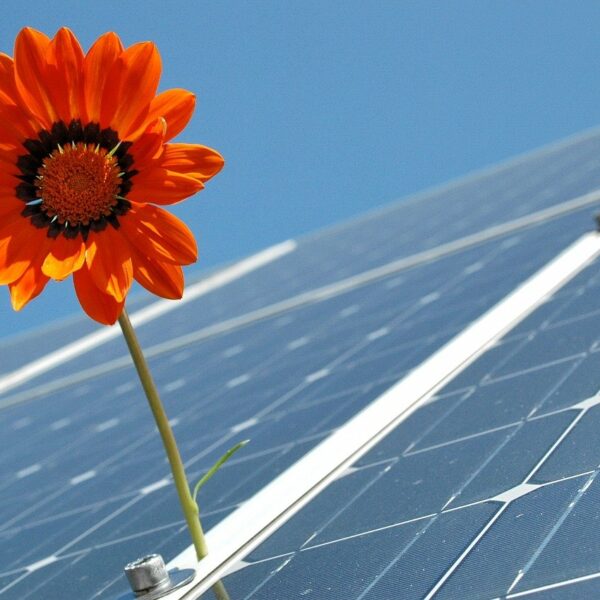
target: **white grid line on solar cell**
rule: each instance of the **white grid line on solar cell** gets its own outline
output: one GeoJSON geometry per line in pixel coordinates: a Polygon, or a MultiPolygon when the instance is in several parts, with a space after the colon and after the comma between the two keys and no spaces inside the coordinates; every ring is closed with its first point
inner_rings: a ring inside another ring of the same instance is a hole
{"type": "MultiPolygon", "coordinates": [[[[209,532],[209,547],[218,548],[200,563],[196,581],[201,582],[188,597],[196,597],[214,583],[233,562],[257,545],[329,483],[339,471],[356,460],[460,370],[464,368],[500,337],[531,312],[551,294],[583,269],[600,251],[600,238],[595,234],[587,234],[537,273],[379,398],[253,498],[209,532]],[[265,515],[265,506],[270,506],[270,513],[265,515]]],[[[186,568],[196,563],[192,546],[169,563],[173,567],[186,568]]],[[[173,595],[172,599],[184,597],[186,591],[173,595]]]]}
{"type": "Polygon", "coordinates": [[[600,572],[587,575],[548,585],[535,588],[515,593],[511,593],[506,596],[507,599],[519,598],[536,595],[548,591],[558,589],[582,582],[588,581],[600,578],[600,572]]]}

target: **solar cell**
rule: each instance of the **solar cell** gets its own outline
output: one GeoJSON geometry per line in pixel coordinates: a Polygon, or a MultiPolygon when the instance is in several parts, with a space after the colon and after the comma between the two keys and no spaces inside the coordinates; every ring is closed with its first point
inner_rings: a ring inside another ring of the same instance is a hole
{"type": "MultiPolygon", "coordinates": [[[[590,197],[576,198],[596,188],[600,174],[594,161],[600,140],[596,132],[553,149],[304,240],[283,256],[145,323],[139,331],[175,429],[191,480],[199,477],[225,449],[244,436],[253,440],[203,491],[200,504],[210,529],[461,331],[590,228],[590,197]],[[576,199],[560,214],[531,214],[576,199]],[[525,215],[527,220],[490,230],[525,215]]],[[[582,401],[595,392],[588,373],[596,367],[594,320],[599,307],[592,289],[600,280],[598,270],[590,269],[548,302],[363,458],[247,559],[250,564],[226,579],[236,598],[361,597],[395,598],[399,579],[417,599],[454,565],[456,557],[493,518],[529,501],[529,495],[510,503],[490,499],[520,484],[544,449],[572,424],[572,446],[579,449],[594,426],[594,408],[583,408],[576,424],[569,399],[576,388],[582,401]],[[508,403],[506,394],[516,380],[529,391],[508,403]],[[423,562],[430,543],[440,551],[423,562]],[[321,565],[333,560],[328,581],[321,565]]],[[[108,339],[10,388],[0,400],[3,452],[0,458],[0,598],[114,598],[127,588],[120,571],[125,563],[152,550],[172,559],[189,543],[158,440],[121,339],[108,339]]],[[[547,461],[539,471],[548,478],[535,491],[558,511],[593,461],[594,449],[547,461]]],[[[79,336],[79,320],[51,334],[46,352],[79,336]]],[[[23,345],[19,359],[33,361],[42,355],[34,343],[23,345]]],[[[533,589],[544,578],[532,566],[521,579],[533,589]]],[[[468,571],[468,560],[449,577],[447,587],[468,571]]],[[[5,342],[1,353],[13,353],[19,340],[5,342]]]]}

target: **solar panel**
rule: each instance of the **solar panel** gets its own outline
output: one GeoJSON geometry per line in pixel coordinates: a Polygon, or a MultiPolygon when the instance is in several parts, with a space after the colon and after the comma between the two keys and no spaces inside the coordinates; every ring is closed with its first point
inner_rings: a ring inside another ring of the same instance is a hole
{"type": "Polygon", "coordinates": [[[596,327],[600,265],[594,264],[437,394],[429,403],[412,415],[245,559],[245,567],[224,579],[229,592],[236,598],[298,598],[312,595],[319,598],[573,598],[594,597],[600,589],[597,518],[598,460],[600,449],[597,439],[599,408],[597,368],[600,333],[596,327]]]}
{"type": "MultiPolygon", "coordinates": [[[[205,523],[210,529],[252,502],[252,497],[369,406],[537,272],[591,228],[590,204],[596,200],[600,171],[595,162],[600,135],[593,133],[334,229],[299,240],[241,271],[234,265],[200,279],[191,297],[166,314],[141,301],[139,332],[174,427],[190,479],[197,479],[224,450],[243,437],[253,440],[203,490],[200,500],[205,523]]],[[[600,275],[594,265],[566,285],[344,472],[244,559],[224,581],[233,598],[405,598],[490,598],[543,587],[592,573],[595,563],[583,548],[569,569],[555,569],[561,537],[579,528],[591,509],[594,472],[593,403],[572,407],[594,395],[595,314],[600,308],[594,294],[600,275]],[[519,538],[512,553],[502,552],[502,542],[519,538]],[[497,567],[485,567],[494,551],[501,554],[497,567]],[[534,477],[530,472],[547,455],[534,477]]],[[[46,354],[78,340],[79,320],[70,325],[54,331],[44,348],[8,340],[2,348],[3,356],[20,348],[29,376],[15,377],[23,367],[15,360],[0,380],[0,430],[4,439],[0,488],[0,598],[116,598],[128,589],[121,570],[127,562],[153,551],[173,560],[189,543],[160,444],[121,339],[86,329],[87,343],[48,362],[46,354]]]]}

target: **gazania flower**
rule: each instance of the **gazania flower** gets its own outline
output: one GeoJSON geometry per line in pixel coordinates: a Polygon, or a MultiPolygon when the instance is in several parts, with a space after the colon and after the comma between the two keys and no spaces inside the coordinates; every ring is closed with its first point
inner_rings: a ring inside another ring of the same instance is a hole
{"type": "Polygon", "coordinates": [[[180,298],[183,290],[182,266],[197,260],[196,242],[185,224],[159,206],[177,203],[203,189],[203,184],[221,169],[224,161],[217,152],[204,146],[169,142],[188,123],[196,104],[192,93],[177,88],[157,94],[162,63],[155,45],[147,41],[124,49],[117,35],[111,32],[100,37],[85,55],[73,33],[63,27],[53,39],[27,27],[16,37],[14,59],[0,53],[0,284],[9,284],[12,304],[17,311],[41,292],[49,279],[62,280],[72,275],[76,294],[87,315],[100,322],[112,325],[118,318],[133,280],[161,297],[180,298]]]}

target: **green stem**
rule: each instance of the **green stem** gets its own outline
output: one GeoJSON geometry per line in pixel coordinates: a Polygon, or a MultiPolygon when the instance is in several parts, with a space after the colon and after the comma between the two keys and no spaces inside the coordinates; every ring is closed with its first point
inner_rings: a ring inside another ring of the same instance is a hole
{"type": "Polygon", "coordinates": [[[199,561],[208,554],[208,550],[199,517],[198,507],[191,495],[185,471],[170,424],[160,400],[158,392],[134,330],[124,308],[118,320],[125,339],[158,428],[171,468],[173,478],[182,508],[196,552],[199,561]]]}
{"type": "Polygon", "coordinates": [[[219,600],[231,600],[224,585],[220,579],[211,588],[216,599],[219,600]]]}

